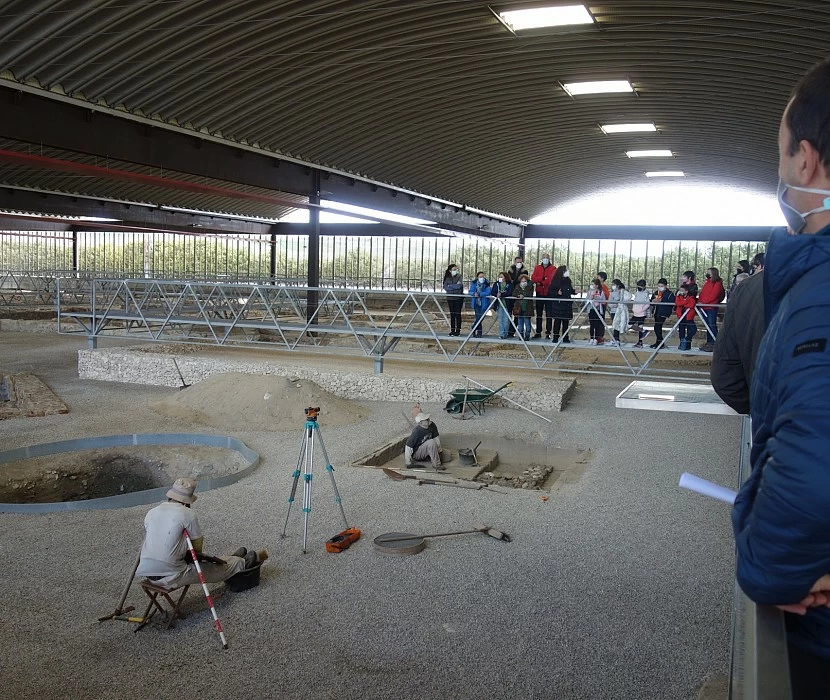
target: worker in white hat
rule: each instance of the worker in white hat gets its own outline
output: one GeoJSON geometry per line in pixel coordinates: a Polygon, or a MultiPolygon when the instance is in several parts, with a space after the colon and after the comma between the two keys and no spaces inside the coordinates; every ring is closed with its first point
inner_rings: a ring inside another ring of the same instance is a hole
{"type": "MultiPolygon", "coordinates": [[[[157,585],[166,588],[174,588],[200,583],[195,565],[189,560],[189,553],[183,532],[187,529],[197,554],[201,554],[204,541],[202,529],[190,506],[198,499],[195,494],[196,480],[180,477],[166,493],[167,501],[151,509],[144,518],[145,536],[141,551],[140,562],[136,573],[149,579],[157,585]]],[[[213,583],[224,581],[242,571],[251,568],[258,562],[269,558],[266,550],[248,552],[243,546],[231,554],[220,559],[213,557],[204,561],[199,557],[203,574],[206,582],[213,583]]]]}
{"type": "Polygon", "coordinates": [[[439,470],[443,468],[441,464],[441,447],[438,428],[432,421],[429,414],[421,412],[414,417],[415,425],[405,445],[404,463],[407,468],[411,467],[414,461],[424,461],[429,460],[434,468],[439,470]]]}

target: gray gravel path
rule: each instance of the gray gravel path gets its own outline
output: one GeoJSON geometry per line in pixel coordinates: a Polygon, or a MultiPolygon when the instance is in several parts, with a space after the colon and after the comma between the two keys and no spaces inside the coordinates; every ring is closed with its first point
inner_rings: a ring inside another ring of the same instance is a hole
{"type": "MultiPolygon", "coordinates": [[[[706,676],[727,671],[733,560],[728,508],[675,487],[684,469],[732,486],[736,477],[739,419],[618,410],[612,402],[626,380],[582,380],[569,407],[550,425],[512,409],[494,409],[478,420],[450,423],[437,404],[428,406],[445,430],[472,436],[518,434],[563,447],[591,448],[596,454],[579,480],[556,489],[545,503],[534,493],[497,494],[393,482],[375,471],[342,467],[335,471],[349,520],[364,530],[365,538],[342,555],[325,554],[322,542],[342,528],[322,468],[317,471],[310,531],[311,553],[302,556],[300,508],[295,505],[287,540],[279,540],[290,482],[302,434],[302,417],[295,433],[241,432],[236,434],[264,456],[262,468],[238,484],[202,495],[195,507],[207,536],[207,551],[222,553],[242,544],[267,547],[272,553],[257,590],[220,596],[217,605],[231,648],[223,652],[198,590],[190,593],[185,607],[193,614],[168,633],[151,627],[134,635],[129,623],[94,621],[114,608],[141,540],[145,507],[40,516],[0,515],[2,575],[0,602],[0,696],[11,698],[314,698],[639,699],[692,699],[706,676]],[[510,545],[480,535],[430,541],[425,552],[413,557],[386,557],[372,551],[371,538],[386,531],[440,532],[483,522],[513,535],[510,545]]],[[[84,341],[66,337],[0,333],[0,368],[6,371],[34,370],[71,408],[69,415],[0,421],[0,443],[4,448],[79,436],[182,429],[146,408],[147,402],[176,390],[77,380],[75,354],[84,341]]],[[[356,426],[321,429],[334,465],[345,464],[407,428],[400,403],[368,403],[372,418],[356,426]]],[[[142,605],[136,587],[129,601],[142,605]]]]}

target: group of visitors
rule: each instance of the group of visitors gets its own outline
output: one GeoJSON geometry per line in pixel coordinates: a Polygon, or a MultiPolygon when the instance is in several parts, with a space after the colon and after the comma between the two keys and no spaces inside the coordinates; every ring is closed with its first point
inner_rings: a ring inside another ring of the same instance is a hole
{"type": "MultiPolygon", "coordinates": [[[[461,310],[467,296],[475,317],[471,335],[475,338],[483,337],[483,319],[492,308],[497,314],[499,340],[520,337],[525,341],[542,339],[544,319],[544,338],[555,343],[571,343],[569,328],[574,317],[573,300],[581,291],[574,289],[567,265],[556,266],[547,252],[543,252],[540,261],[531,272],[518,255],[509,270],[499,272],[496,281],[491,283],[484,271],[479,271],[470,283],[465,295],[465,285],[457,265],[448,265],[442,285],[447,294],[450,317],[450,336],[461,336],[461,310]]],[[[613,279],[609,289],[607,272],[598,271],[586,291],[585,298],[588,303],[589,345],[606,345],[606,328],[613,334],[609,345],[619,347],[621,333],[635,332],[638,338],[632,347],[641,348],[650,332],[645,325],[651,315],[653,322],[654,342],[648,346],[655,350],[664,344],[664,324],[674,317],[678,319],[679,350],[688,351],[698,330],[696,318],[699,314],[706,330],[706,343],[698,350],[713,353],[718,330],[719,305],[726,299],[726,287],[717,267],[706,269],[703,287],[698,286],[696,273],[690,269],[683,273],[679,287],[672,292],[666,278],[659,279],[656,289],[649,289],[645,279],[636,280],[636,289],[629,291],[621,279],[613,279]]],[[[751,261],[739,260],[730,288],[730,294],[745,280],[763,269],[764,253],[759,253],[751,261]]]]}

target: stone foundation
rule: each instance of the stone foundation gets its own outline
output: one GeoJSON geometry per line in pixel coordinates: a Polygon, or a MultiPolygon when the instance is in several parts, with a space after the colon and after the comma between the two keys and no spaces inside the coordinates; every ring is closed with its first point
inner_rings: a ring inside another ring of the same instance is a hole
{"type": "MultiPolygon", "coordinates": [[[[345,372],[281,365],[278,360],[267,361],[193,354],[197,346],[154,346],[152,353],[141,348],[116,348],[79,351],[78,368],[80,378],[150,385],[176,387],[182,384],[172,359],[177,362],[186,383],[193,384],[214,374],[225,373],[269,374],[313,381],[325,390],[337,396],[350,399],[413,402],[445,402],[450,398],[449,394],[463,385],[463,380],[397,376],[372,374],[369,366],[365,372],[345,372]]],[[[575,380],[549,378],[546,373],[541,373],[538,383],[514,383],[506,390],[509,398],[537,412],[562,411],[576,387],[575,380]]],[[[510,406],[509,402],[496,398],[492,404],[510,406]]]]}

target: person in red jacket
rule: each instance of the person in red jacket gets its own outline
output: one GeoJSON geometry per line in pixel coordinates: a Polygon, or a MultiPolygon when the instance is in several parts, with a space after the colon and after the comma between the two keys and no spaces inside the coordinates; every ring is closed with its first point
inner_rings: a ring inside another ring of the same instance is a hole
{"type": "Polygon", "coordinates": [[[707,337],[706,344],[699,349],[704,352],[713,352],[717,333],[717,325],[718,307],[710,304],[720,304],[725,299],[725,289],[717,268],[712,267],[706,270],[705,276],[706,280],[700,292],[699,299],[701,317],[707,328],[707,337]]]}
{"type": "Polygon", "coordinates": [[[697,327],[695,323],[695,308],[697,300],[694,294],[697,288],[693,283],[686,283],[681,286],[676,295],[675,308],[676,316],[681,320],[679,324],[679,336],[680,340],[679,349],[683,351],[691,350],[691,341],[697,331],[697,327]]]}
{"type": "Polygon", "coordinates": [[[535,305],[536,317],[536,331],[533,339],[541,339],[542,318],[543,310],[545,315],[546,338],[550,340],[553,320],[553,302],[549,297],[549,289],[557,268],[552,264],[549,253],[543,251],[540,263],[535,268],[530,279],[534,283],[537,300],[535,305]]]}

